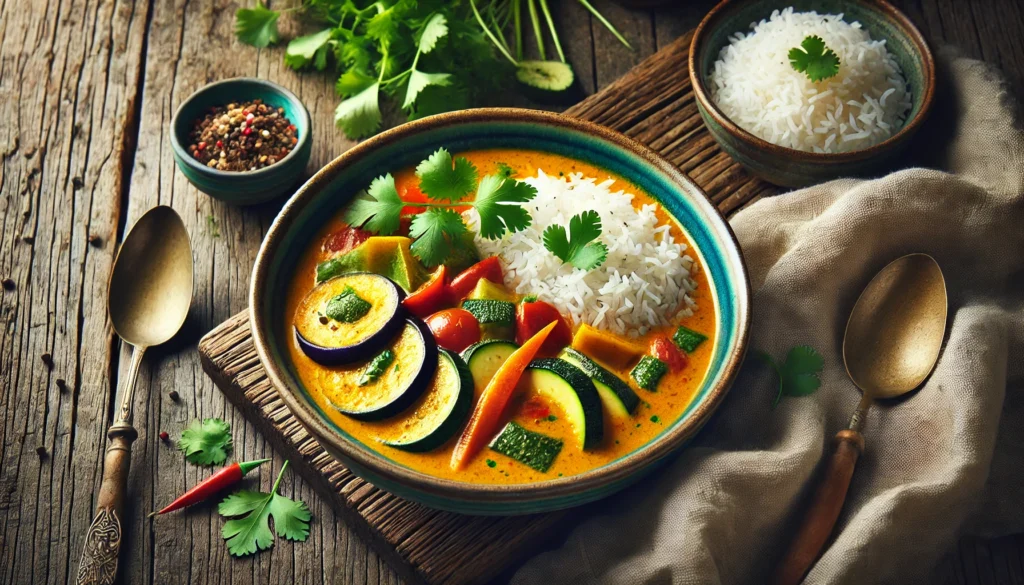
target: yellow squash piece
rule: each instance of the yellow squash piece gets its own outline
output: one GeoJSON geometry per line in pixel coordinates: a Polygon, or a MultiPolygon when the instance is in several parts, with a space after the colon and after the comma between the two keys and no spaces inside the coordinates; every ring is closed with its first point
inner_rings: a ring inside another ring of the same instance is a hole
{"type": "Polygon", "coordinates": [[[616,370],[624,370],[641,358],[645,352],[642,346],[629,341],[625,338],[601,331],[587,324],[582,324],[576,333],[571,344],[572,348],[597,361],[616,370]]]}
{"type": "Polygon", "coordinates": [[[373,236],[350,251],[334,259],[327,261],[322,265],[329,265],[334,275],[352,272],[371,272],[388,277],[408,292],[416,290],[428,277],[426,271],[412,255],[410,249],[411,239],[400,236],[373,236]]]}

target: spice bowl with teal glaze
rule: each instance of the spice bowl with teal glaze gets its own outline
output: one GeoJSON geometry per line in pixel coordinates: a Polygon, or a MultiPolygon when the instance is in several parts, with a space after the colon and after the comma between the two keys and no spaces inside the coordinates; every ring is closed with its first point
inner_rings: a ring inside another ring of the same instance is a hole
{"type": "Polygon", "coordinates": [[[179,106],[171,122],[171,146],[176,165],[191,183],[202,192],[227,203],[242,205],[261,203],[291,192],[302,180],[310,157],[312,144],[310,115],[305,107],[291,91],[275,83],[255,78],[234,78],[208,84],[194,93],[179,106]],[[232,172],[209,168],[191,156],[188,151],[189,133],[195,121],[205,115],[210,108],[258,99],[269,106],[284,109],[284,114],[295,127],[297,142],[289,153],[274,164],[254,171],[232,172]]]}
{"type": "Polygon", "coordinates": [[[727,221],[702,191],[679,170],[646,147],[621,134],[597,125],[557,114],[509,108],[489,108],[448,113],[407,123],[360,143],[321,169],[287,201],[269,230],[257,256],[250,286],[250,316],[254,345],[271,382],[290,410],[330,454],[358,475],[393,494],[439,509],[475,515],[509,515],[535,513],[577,506],[609,495],[637,481],[686,445],[723,401],[744,359],[750,325],[750,287],[742,254],[727,221]],[[386,451],[369,447],[332,420],[304,385],[289,351],[296,338],[291,315],[285,315],[289,290],[304,251],[318,245],[324,227],[376,177],[414,165],[443,146],[454,153],[484,149],[505,148],[548,152],[580,160],[622,177],[650,195],[679,222],[693,246],[689,250],[707,275],[709,283],[698,302],[713,306],[717,327],[705,376],[677,420],[662,420],[663,427],[649,441],[598,467],[571,476],[546,478],[529,483],[475,483],[439,478],[401,463],[386,451]]]}
{"type": "Polygon", "coordinates": [[[789,187],[800,187],[848,176],[877,176],[893,168],[930,111],[936,86],[934,58],[923,36],[907,17],[885,0],[724,0],[707,14],[694,33],[689,54],[690,78],[700,115],[711,134],[724,151],[756,175],[774,184],[789,187]],[[802,151],[773,144],[749,132],[730,120],[712,100],[709,82],[710,71],[731,36],[739,32],[749,33],[751,24],[769,18],[773,11],[788,8],[799,12],[810,11],[831,14],[843,14],[846,22],[859,21],[874,40],[884,40],[887,48],[901,68],[910,90],[911,108],[902,127],[887,139],[868,148],[840,153],[819,153],[802,151]]]}

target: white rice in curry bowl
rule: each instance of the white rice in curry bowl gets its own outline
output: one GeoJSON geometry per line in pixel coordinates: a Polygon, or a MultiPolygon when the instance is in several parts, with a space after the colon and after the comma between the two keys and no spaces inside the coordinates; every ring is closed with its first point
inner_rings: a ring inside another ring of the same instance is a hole
{"type": "Polygon", "coordinates": [[[655,204],[646,204],[637,209],[633,205],[634,196],[623,191],[611,192],[612,179],[599,181],[576,172],[565,177],[551,176],[538,169],[537,176],[522,179],[537,189],[537,196],[526,206],[532,217],[531,225],[524,230],[506,235],[497,241],[479,237],[478,217],[473,209],[464,213],[477,234],[475,243],[482,256],[499,256],[505,269],[505,284],[518,294],[532,294],[553,305],[577,323],[585,323],[620,334],[636,337],[644,334],[654,327],[671,325],[678,317],[690,315],[695,304],[689,294],[696,286],[691,273],[696,267],[684,242],[675,241],[668,223],[659,224],[655,204]],[[599,213],[602,224],[601,242],[608,247],[607,260],[595,269],[584,271],[564,263],[544,247],[542,233],[550,224],[566,225],[573,216],[590,209],[599,213]]]}
{"type": "Polygon", "coordinates": [[[725,116],[744,129],[774,144],[803,151],[835,153],[863,149],[883,141],[897,132],[903,125],[911,107],[911,95],[899,65],[888,51],[884,40],[873,40],[859,22],[845,22],[842,15],[795,12],[792,7],[772,13],[769,19],[751,24],[751,33],[736,32],[722,50],[709,75],[711,98],[725,116]],[[838,75],[813,83],[806,74],[795,71],[787,54],[809,36],[818,36],[838,55],[840,62],[838,75]]]}

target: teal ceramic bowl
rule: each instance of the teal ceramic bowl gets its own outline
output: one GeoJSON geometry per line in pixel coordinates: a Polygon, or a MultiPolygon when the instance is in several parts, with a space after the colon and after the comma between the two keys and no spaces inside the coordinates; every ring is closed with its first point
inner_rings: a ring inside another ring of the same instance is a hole
{"type": "Polygon", "coordinates": [[[694,33],[689,54],[690,77],[699,111],[709,131],[724,151],[756,175],[774,184],[789,187],[800,187],[848,176],[877,176],[893,168],[930,111],[935,92],[935,66],[933,56],[923,36],[908,18],[885,0],[724,0],[708,13],[694,33]],[[869,148],[843,153],[811,153],[774,145],[741,128],[726,117],[712,101],[708,76],[722,49],[735,32],[749,32],[751,23],[768,18],[774,10],[780,10],[791,6],[798,11],[816,11],[820,13],[842,13],[846,22],[859,21],[874,40],[885,39],[887,48],[899,64],[908,82],[912,97],[912,106],[904,126],[888,139],[869,148]]]}
{"type": "Polygon", "coordinates": [[[181,104],[172,119],[171,146],[176,165],[191,183],[199,190],[215,198],[231,204],[246,205],[264,202],[290,192],[302,179],[311,154],[311,121],[307,109],[292,92],[277,84],[256,78],[235,78],[211,83],[198,90],[181,104]],[[189,132],[194,121],[206,113],[209,108],[259,98],[268,106],[284,108],[285,116],[295,125],[298,140],[292,151],[274,165],[250,172],[229,172],[212,169],[196,161],[187,151],[189,132]]]}
{"type": "Polygon", "coordinates": [[[291,411],[332,455],[359,475],[383,489],[434,508],[470,514],[526,514],[580,505],[623,489],[682,447],[703,425],[723,399],[740,366],[746,347],[750,318],[749,282],[740,249],[727,222],[703,192],[677,169],[645,147],[609,129],[560,115],[520,109],[478,109],[439,115],[399,126],[355,146],[314,175],[285,205],[268,232],[257,257],[250,287],[251,324],[255,345],[269,377],[291,411]],[[546,151],[589,162],[629,179],[656,198],[682,223],[713,286],[705,301],[714,303],[719,325],[711,366],[695,398],[680,417],[647,445],[605,466],[574,476],[521,485],[479,485],[435,478],[398,463],[364,445],[340,428],[314,403],[295,372],[286,347],[294,335],[283,311],[289,281],[303,251],[312,244],[319,229],[375,177],[419,162],[441,146],[456,152],[472,149],[516,148],[546,151]]]}

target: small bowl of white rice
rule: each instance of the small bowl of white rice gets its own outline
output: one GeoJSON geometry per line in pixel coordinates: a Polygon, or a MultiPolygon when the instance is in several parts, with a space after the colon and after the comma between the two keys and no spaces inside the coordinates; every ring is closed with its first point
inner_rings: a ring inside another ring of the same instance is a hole
{"type": "Polygon", "coordinates": [[[935,84],[935,64],[929,48],[921,33],[904,15],[884,0],[822,0],[816,1],[724,0],[705,17],[693,36],[689,59],[691,80],[701,116],[721,148],[755,174],[780,186],[800,187],[840,177],[878,175],[898,165],[913,133],[919,128],[931,107],[935,84]],[[807,51],[802,44],[808,37],[817,37],[834,58],[827,77],[817,79],[795,68],[790,57],[791,50],[807,51]]]}

